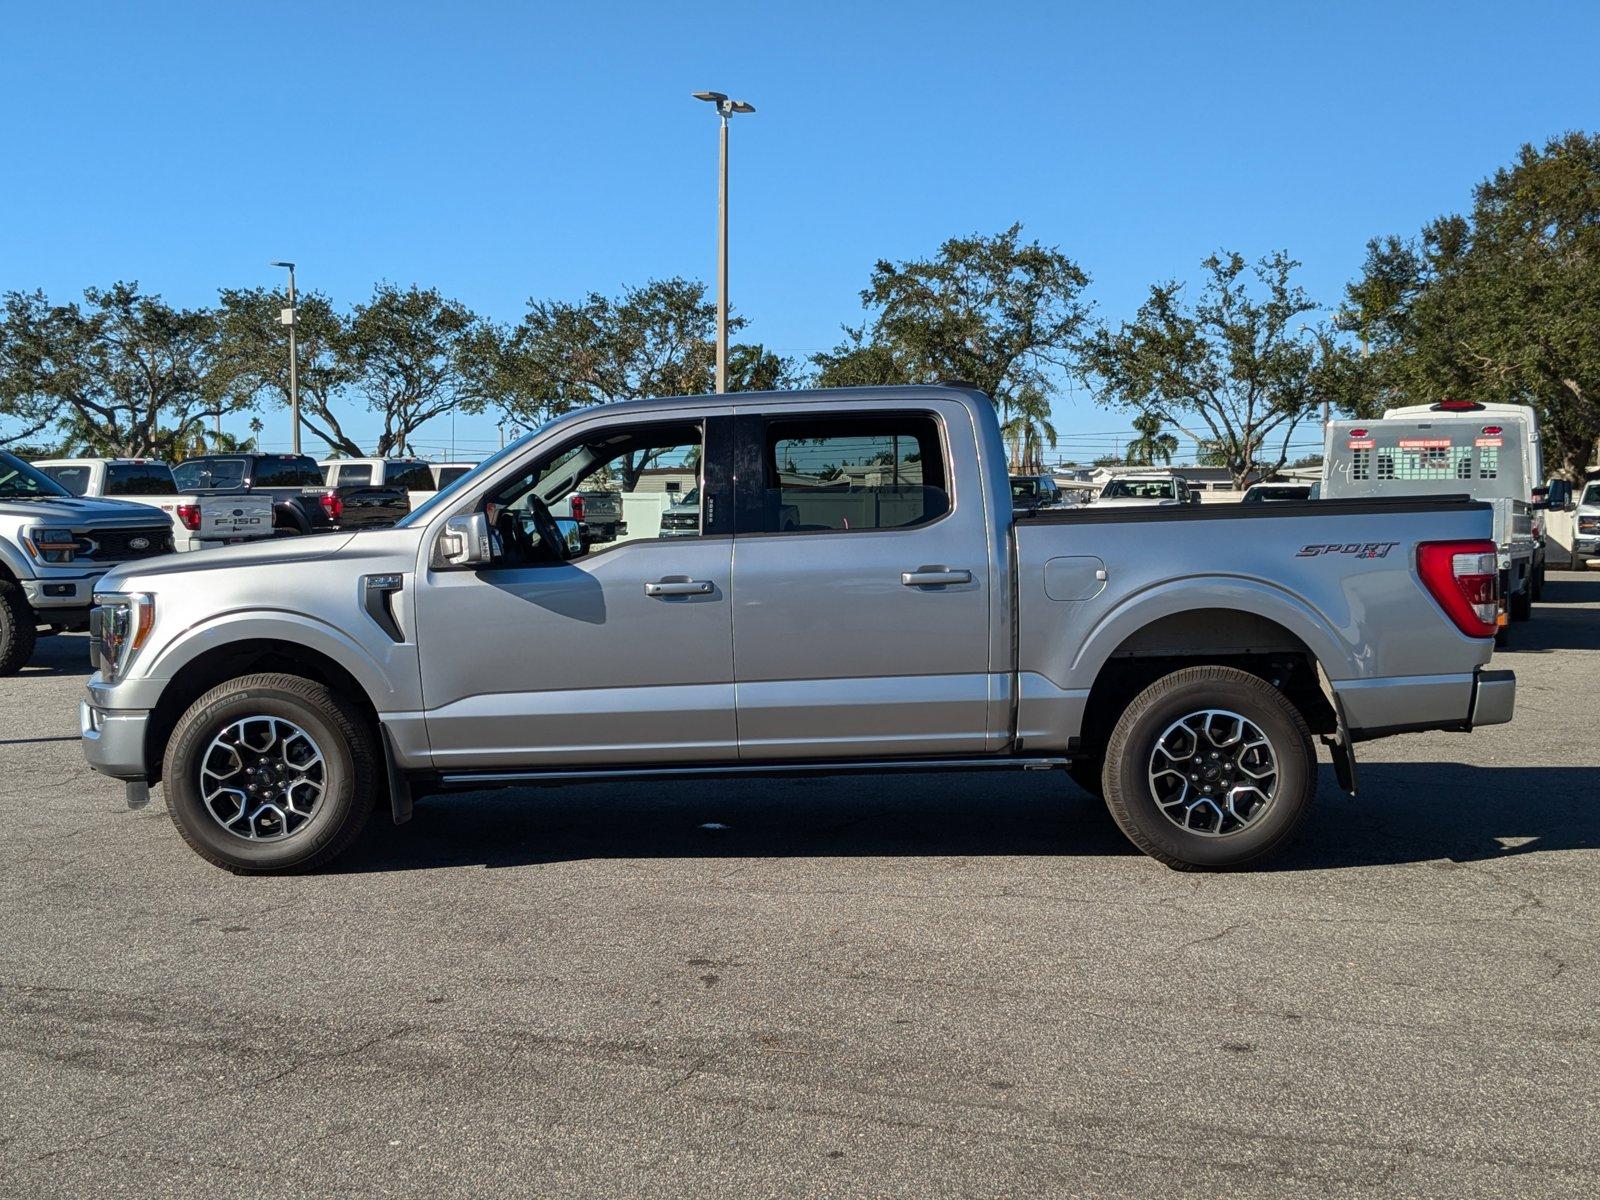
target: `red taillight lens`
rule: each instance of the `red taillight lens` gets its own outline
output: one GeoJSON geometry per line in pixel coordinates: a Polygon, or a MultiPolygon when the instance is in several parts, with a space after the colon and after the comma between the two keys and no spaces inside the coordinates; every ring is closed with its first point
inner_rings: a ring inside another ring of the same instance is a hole
{"type": "Polygon", "coordinates": [[[1417,558],[1419,575],[1426,588],[1460,630],[1469,637],[1492,637],[1496,630],[1499,605],[1499,578],[1496,547],[1492,541],[1423,542],[1418,548],[1417,558]]]}
{"type": "Polygon", "coordinates": [[[1447,398],[1431,406],[1434,411],[1447,411],[1456,412],[1481,411],[1484,406],[1480,403],[1468,400],[1451,399],[1447,398]]]}
{"type": "Polygon", "coordinates": [[[341,497],[333,492],[327,492],[320,497],[320,503],[330,520],[336,522],[342,519],[344,504],[341,497]]]}
{"type": "Polygon", "coordinates": [[[572,519],[580,522],[584,520],[585,503],[583,498],[580,494],[574,493],[570,498],[570,511],[572,519]]]}
{"type": "Polygon", "coordinates": [[[191,504],[178,504],[176,508],[176,514],[183,526],[190,531],[199,531],[201,524],[201,510],[199,505],[191,504]]]}

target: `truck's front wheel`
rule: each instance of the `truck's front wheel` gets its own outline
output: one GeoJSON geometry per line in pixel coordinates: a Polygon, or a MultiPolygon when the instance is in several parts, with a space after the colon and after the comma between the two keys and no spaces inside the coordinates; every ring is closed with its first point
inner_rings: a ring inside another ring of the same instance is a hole
{"type": "Polygon", "coordinates": [[[20,585],[9,580],[0,580],[0,676],[15,675],[26,665],[33,653],[36,635],[36,617],[20,585]]]}
{"type": "Polygon", "coordinates": [[[1155,682],[1134,698],[1117,723],[1108,744],[1104,794],[1110,812],[1126,836],[1149,855],[1177,869],[1220,869],[1242,865],[1274,851],[1292,836],[1309,810],[1316,786],[1316,759],[1311,735],[1298,709],[1277,689],[1257,676],[1230,667],[1204,666],[1182,669],[1155,682]]]}
{"type": "Polygon", "coordinates": [[[374,808],[378,789],[377,753],[372,730],[354,706],[319,683],[293,675],[270,673],[230,680],[201,696],[181,717],[168,744],[163,766],[164,787],[170,816],[191,848],[210,862],[244,875],[312,868],[333,859],[356,839],[374,808]]]}

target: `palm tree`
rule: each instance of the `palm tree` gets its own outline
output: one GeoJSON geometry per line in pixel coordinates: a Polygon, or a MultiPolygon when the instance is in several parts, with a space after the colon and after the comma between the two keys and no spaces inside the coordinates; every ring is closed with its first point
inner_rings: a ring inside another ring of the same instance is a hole
{"type": "Polygon", "coordinates": [[[1030,390],[1015,398],[1007,405],[1008,418],[1001,427],[1010,451],[1013,472],[1021,474],[1043,474],[1043,450],[1046,443],[1053,450],[1057,444],[1057,432],[1050,419],[1051,414],[1048,399],[1042,394],[1030,390]]]}
{"type": "Polygon", "coordinates": [[[1166,465],[1171,465],[1174,451],[1178,448],[1178,440],[1174,435],[1163,432],[1163,421],[1160,415],[1146,411],[1133,419],[1132,424],[1139,436],[1128,443],[1126,459],[1129,465],[1154,466],[1159,462],[1166,465]]]}

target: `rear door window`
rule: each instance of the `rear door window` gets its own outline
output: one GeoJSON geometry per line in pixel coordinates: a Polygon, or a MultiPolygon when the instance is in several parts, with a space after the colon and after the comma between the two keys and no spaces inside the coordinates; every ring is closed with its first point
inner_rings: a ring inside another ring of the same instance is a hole
{"type": "Polygon", "coordinates": [[[177,489],[171,468],[164,463],[128,464],[108,464],[105,493],[109,496],[143,496],[176,494],[177,489]]]}
{"type": "Polygon", "coordinates": [[[321,469],[315,461],[305,456],[284,455],[280,456],[265,456],[257,460],[253,487],[316,487],[324,485],[321,469]]]}
{"type": "Polygon", "coordinates": [[[415,461],[388,461],[385,465],[385,476],[388,485],[411,491],[431,491],[435,488],[432,472],[427,463],[415,461]]]}
{"type": "Polygon", "coordinates": [[[843,416],[769,421],[765,427],[763,480],[759,532],[775,533],[846,532],[919,526],[935,521],[950,511],[950,501],[939,426],[932,415],[896,415],[881,417],[843,416]]]}
{"type": "Polygon", "coordinates": [[[333,481],[336,486],[363,486],[371,484],[373,468],[370,464],[355,464],[339,464],[336,468],[336,474],[333,481]]]}

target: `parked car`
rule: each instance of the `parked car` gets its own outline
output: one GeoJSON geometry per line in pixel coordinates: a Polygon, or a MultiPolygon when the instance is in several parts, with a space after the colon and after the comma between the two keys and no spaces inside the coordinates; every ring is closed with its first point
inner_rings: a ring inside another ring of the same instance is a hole
{"type": "Polygon", "coordinates": [[[663,511],[660,523],[660,537],[672,537],[699,536],[701,519],[698,488],[692,490],[663,511]]]}
{"type": "Polygon", "coordinates": [[[1600,481],[1591,481],[1585,485],[1577,504],[1574,515],[1574,540],[1573,547],[1574,567],[1581,570],[1586,568],[1589,561],[1600,557],[1600,481]]]}
{"type": "Polygon", "coordinates": [[[397,488],[406,491],[408,507],[418,507],[440,489],[433,465],[421,459],[372,457],[321,460],[318,464],[323,473],[323,482],[333,488],[397,488]]]}
{"type": "Polygon", "coordinates": [[[1507,620],[1526,620],[1542,587],[1544,564],[1542,537],[1535,531],[1535,516],[1551,505],[1564,506],[1571,490],[1566,481],[1555,481],[1556,497],[1531,500],[1536,481],[1525,474],[1536,457],[1528,452],[1529,429],[1516,413],[1504,411],[1485,416],[1480,405],[1465,411],[1458,405],[1438,405],[1422,414],[1368,421],[1337,420],[1327,425],[1322,494],[1325,499],[1384,499],[1417,496],[1465,495],[1490,504],[1495,514],[1493,532],[1507,620]]]}
{"type": "Polygon", "coordinates": [[[1121,475],[1107,480],[1093,501],[1098,507],[1169,507],[1200,504],[1199,493],[1191,488],[1186,480],[1180,476],[1153,473],[1121,475]]]}
{"type": "Polygon", "coordinates": [[[78,458],[35,461],[33,465],[76,496],[113,497],[151,506],[166,514],[172,526],[173,548],[180,552],[207,549],[273,535],[273,514],[269,498],[242,491],[210,493],[180,493],[169,465],[158,460],[115,458],[78,458]]]}
{"type": "Polygon", "coordinates": [[[1013,509],[1014,513],[1025,514],[1062,506],[1063,502],[1061,490],[1053,477],[1047,475],[1035,476],[1011,475],[1010,481],[1013,509]]]}
{"type": "Polygon", "coordinates": [[[1316,789],[1316,734],[1328,743],[1340,783],[1353,787],[1355,742],[1410,729],[1472,729],[1511,719],[1516,679],[1490,667],[1498,586],[1489,506],[1455,497],[1321,503],[1302,512],[1258,506],[1058,509],[1014,520],[1001,431],[990,399],[962,386],[734,394],[623,403],[572,412],[511,445],[395,527],[352,538],[269,542],[120,568],[104,580],[92,627],[95,667],[81,715],[84,754],[95,769],[126,782],[134,806],[161,780],[176,828],[200,856],[239,872],[270,872],[322,864],[346,849],[380,801],[403,822],[417,794],[582,780],[879,771],[1065,770],[1099,792],[1134,845],[1173,867],[1216,868],[1250,862],[1280,847],[1302,823],[1316,789]],[[574,545],[548,507],[621,459],[651,454],[697,476],[702,535],[574,545]],[[576,480],[557,466],[582,460],[576,480]]]}
{"type": "Polygon", "coordinates": [[[396,485],[368,486],[354,483],[329,487],[317,462],[306,455],[243,453],[199,456],[185,460],[172,469],[180,490],[204,493],[250,493],[267,496],[272,502],[275,533],[281,536],[346,531],[392,525],[411,510],[406,490],[396,485]]]}
{"type": "Polygon", "coordinates": [[[149,506],[119,500],[76,497],[48,476],[7,452],[0,451],[0,676],[15,675],[30,660],[40,629],[54,632],[87,627],[93,593],[102,576],[114,566],[166,554],[172,550],[172,534],[167,519],[149,506]]]}
{"type": "Polygon", "coordinates": [[[1264,482],[1251,485],[1241,497],[1240,503],[1248,504],[1263,503],[1302,502],[1312,498],[1313,485],[1270,482],[1264,482]]]}

